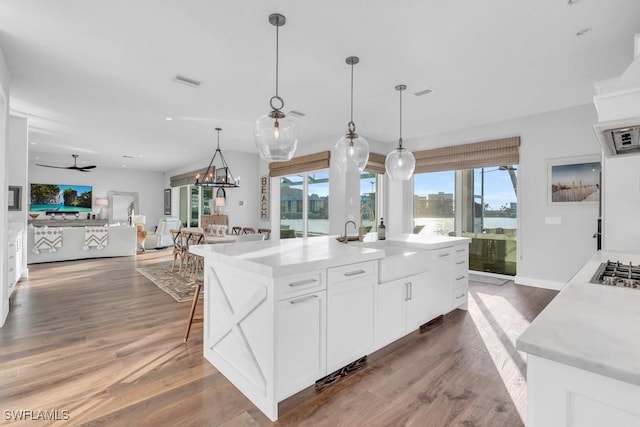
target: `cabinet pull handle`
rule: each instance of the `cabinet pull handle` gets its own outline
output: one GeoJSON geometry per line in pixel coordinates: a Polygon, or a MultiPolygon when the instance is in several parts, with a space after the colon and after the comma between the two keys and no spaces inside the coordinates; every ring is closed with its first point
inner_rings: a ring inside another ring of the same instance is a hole
{"type": "Polygon", "coordinates": [[[463,294],[460,294],[460,295],[455,298],[458,299],[459,299],[465,296],[464,292],[463,294]]]}
{"type": "Polygon", "coordinates": [[[464,252],[467,250],[463,248],[464,249],[457,249],[456,252],[464,252]]]}
{"type": "Polygon", "coordinates": [[[291,304],[295,304],[311,300],[319,297],[316,295],[311,295],[309,296],[308,296],[300,298],[293,300],[290,301],[291,304]]]}
{"type": "Polygon", "coordinates": [[[294,287],[301,286],[306,284],[313,283],[317,281],[316,279],[305,279],[307,280],[303,280],[290,283],[289,284],[290,287],[294,287]]]}
{"type": "Polygon", "coordinates": [[[412,282],[408,282],[409,288],[409,300],[412,300],[412,282]]]}
{"type": "Polygon", "coordinates": [[[457,277],[456,280],[458,281],[463,279],[467,276],[459,276],[461,277],[457,277]]]}
{"type": "Polygon", "coordinates": [[[444,254],[440,254],[437,256],[442,257],[446,257],[450,255],[449,253],[442,253],[444,254]]]}
{"type": "Polygon", "coordinates": [[[467,262],[463,260],[463,261],[456,262],[456,265],[461,265],[466,263],[467,262]]]}
{"type": "Polygon", "coordinates": [[[409,296],[409,283],[407,282],[405,282],[405,299],[403,300],[408,301],[410,299],[409,296]]]}
{"type": "Polygon", "coordinates": [[[347,277],[361,274],[366,273],[366,271],[361,269],[359,270],[357,270],[349,272],[344,273],[344,276],[348,276],[347,277]]]}

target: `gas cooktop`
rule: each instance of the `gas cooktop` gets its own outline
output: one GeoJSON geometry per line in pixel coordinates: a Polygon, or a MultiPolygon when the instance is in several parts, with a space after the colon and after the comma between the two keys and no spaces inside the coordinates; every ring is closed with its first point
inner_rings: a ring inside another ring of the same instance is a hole
{"type": "Polygon", "coordinates": [[[591,280],[591,283],[612,286],[616,286],[636,289],[640,289],[640,265],[633,265],[632,263],[624,264],[618,261],[607,261],[606,263],[602,263],[591,280]]]}

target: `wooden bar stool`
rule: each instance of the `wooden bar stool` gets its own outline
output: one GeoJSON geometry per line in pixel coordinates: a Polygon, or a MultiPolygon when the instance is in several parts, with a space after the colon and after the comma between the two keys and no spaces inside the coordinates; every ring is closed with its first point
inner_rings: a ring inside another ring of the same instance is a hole
{"type": "Polygon", "coordinates": [[[196,287],[192,304],[190,312],[188,324],[185,332],[184,341],[186,343],[188,339],[190,332],[191,327],[194,320],[203,320],[201,319],[194,319],[194,316],[197,305],[199,298],[203,286],[203,282],[195,281],[196,287]]]}

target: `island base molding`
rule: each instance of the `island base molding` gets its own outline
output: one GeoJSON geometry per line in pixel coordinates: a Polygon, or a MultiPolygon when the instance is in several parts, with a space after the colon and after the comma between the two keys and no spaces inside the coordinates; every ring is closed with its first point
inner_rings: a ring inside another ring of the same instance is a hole
{"type": "Polygon", "coordinates": [[[527,427],[591,427],[612,426],[623,427],[640,425],[640,386],[607,377],[529,354],[527,364],[527,427]]]}

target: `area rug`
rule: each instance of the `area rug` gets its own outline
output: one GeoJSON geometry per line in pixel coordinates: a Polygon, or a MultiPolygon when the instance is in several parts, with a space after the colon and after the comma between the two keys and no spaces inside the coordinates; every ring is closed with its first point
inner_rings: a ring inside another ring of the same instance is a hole
{"type": "MultiPolygon", "coordinates": [[[[193,301],[195,289],[195,283],[192,282],[189,277],[184,277],[176,272],[171,272],[171,266],[161,265],[160,266],[135,268],[138,272],[146,277],[159,288],[168,294],[178,302],[182,302],[193,301]]],[[[204,281],[201,273],[197,279],[200,282],[204,281]]],[[[201,292],[200,297],[204,294],[201,292]]]]}
{"type": "Polygon", "coordinates": [[[508,282],[511,279],[505,279],[488,276],[481,275],[475,274],[469,274],[469,280],[472,281],[481,283],[486,284],[501,286],[508,282]]]}

